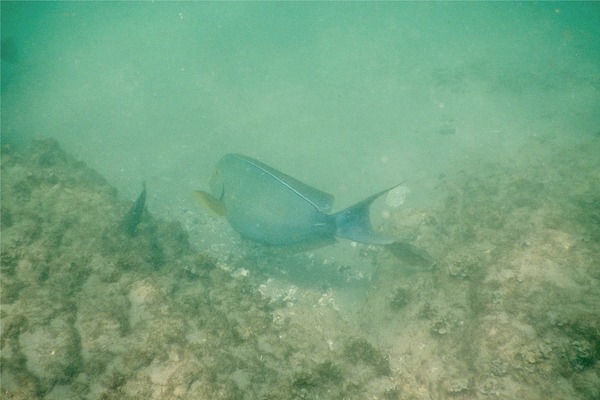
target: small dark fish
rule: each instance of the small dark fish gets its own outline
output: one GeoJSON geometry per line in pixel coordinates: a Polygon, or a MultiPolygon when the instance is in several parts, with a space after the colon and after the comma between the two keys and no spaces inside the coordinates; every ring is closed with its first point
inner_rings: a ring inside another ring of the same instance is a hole
{"type": "Polygon", "coordinates": [[[424,267],[430,267],[436,264],[431,255],[425,250],[405,242],[396,242],[387,246],[387,248],[396,258],[409,265],[424,267]]]}
{"type": "Polygon", "coordinates": [[[308,244],[315,246],[331,243],[336,236],[363,243],[383,245],[393,243],[394,240],[383,236],[373,230],[370,220],[369,208],[373,201],[393,188],[382,191],[340,212],[329,214],[334,199],[332,195],[318,190],[256,160],[240,154],[228,154],[219,161],[210,182],[212,194],[199,191],[195,192],[198,200],[220,215],[225,215],[232,226],[243,237],[263,244],[284,246],[308,244]]]}
{"type": "Polygon", "coordinates": [[[131,237],[133,237],[136,235],[138,226],[142,218],[145,209],[146,191],[146,184],[147,183],[143,182],[143,189],[133,205],[124,217],[121,224],[122,229],[131,237]]]}

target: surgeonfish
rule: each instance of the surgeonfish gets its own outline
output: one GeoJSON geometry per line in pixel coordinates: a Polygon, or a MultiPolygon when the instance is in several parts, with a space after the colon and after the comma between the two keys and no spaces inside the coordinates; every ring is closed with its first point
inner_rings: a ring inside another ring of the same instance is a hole
{"type": "Polygon", "coordinates": [[[218,163],[210,181],[211,193],[196,190],[195,195],[199,201],[220,215],[225,215],[232,227],[244,238],[267,245],[279,246],[302,245],[318,246],[334,242],[336,237],[344,238],[363,243],[381,245],[393,243],[393,239],[384,236],[374,231],[370,221],[369,208],[372,202],[393,188],[381,191],[339,212],[330,214],[334,198],[331,194],[316,189],[259,161],[241,154],[227,154],[218,163]]]}

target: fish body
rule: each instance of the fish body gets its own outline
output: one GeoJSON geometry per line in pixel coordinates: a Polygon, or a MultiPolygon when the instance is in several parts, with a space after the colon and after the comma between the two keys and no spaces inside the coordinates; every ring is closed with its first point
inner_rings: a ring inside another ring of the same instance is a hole
{"type": "Polygon", "coordinates": [[[137,234],[137,230],[138,226],[141,221],[145,209],[146,191],[146,185],[145,180],[142,184],[142,190],[140,194],[133,205],[128,212],[124,217],[121,223],[121,226],[129,236],[133,237],[137,234]]]}
{"type": "Polygon", "coordinates": [[[219,161],[210,182],[211,194],[203,192],[196,192],[197,197],[214,210],[224,214],[233,228],[245,238],[265,244],[282,246],[309,243],[325,243],[333,241],[336,236],[366,243],[387,244],[393,241],[373,231],[369,216],[369,206],[375,199],[389,190],[378,193],[338,213],[330,214],[334,199],[331,194],[321,191],[252,158],[239,154],[227,154],[219,161]]]}

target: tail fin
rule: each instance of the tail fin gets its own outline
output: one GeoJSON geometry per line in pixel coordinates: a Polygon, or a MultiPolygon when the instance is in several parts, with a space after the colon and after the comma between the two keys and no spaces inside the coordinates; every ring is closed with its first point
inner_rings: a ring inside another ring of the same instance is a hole
{"type": "Polygon", "coordinates": [[[396,186],[375,194],[333,215],[336,223],[336,236],[363,243],[381,245],[394,243],[396,241],[384,236],[379,233],[374,231],[371,223],[369,210],[372,203],[378,198],[396,187],[396,186]]]}

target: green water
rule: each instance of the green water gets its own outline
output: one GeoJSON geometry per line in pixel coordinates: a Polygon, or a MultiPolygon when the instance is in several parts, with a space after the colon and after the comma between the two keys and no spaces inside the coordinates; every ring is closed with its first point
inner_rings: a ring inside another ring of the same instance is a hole
{"type": "MultiPolygon", "coordinates": [[[[118,199],[134,201],[144,180],[148,188],[147,207],[157,217],[180,221],[195,251],[215,258],[221,275],[178,284],[179,276],[159,269],[119,270],[95,238],[74,246],[40,240],[81,221],[104,223],[128,208],[96,201],[87,218],[55,219],[38,236],[22,234],[48,216],[68,214],[70,206],[52,196],[69,186],[55,170],[59,184],[33,186],[31,198],[23,199],[28,167],[36,177],[38,165],[13,166],[3,190],[3,254],[16,254],[3,270],[4,308],[3,374],[3,393],[20,399],[34,394],[40,398],[203,398],[284,398],[568,398],[591,399],[600,397],[599,274],[600,100],[600,2],[19,2],[1,1],[2,70],[1,139],[7,154],[27,148],[32,139],[53,138],[69,153],[101,174],[118,192],[118,199]],[[402,181],[401,198],[387,198],[386,229],[404,244],[389,251],[345,242],[307,253],[285,254],[244,243],[226,222],[194,203],[193,190],[207,190],[212,170],[222,155],[233,152],[244,153],[335,196],[335,211],[402,181]],[[65,294],[46,315],[44,290],[60,292],[60,280],[52,280],[52,264],[68,276],[80,261],[86,278],[73,284],[74,302],[65,294]],[[64,364],[53,364],[38,356],[55,337],[66,337],[64,364]],[[98,251],[117,277],[109,278],[92,255],[81,262],[81,253],[98,251]],[[40,251],[57,245],[40,273],[40,251]],[[140,339],[154,330],[161,334],[149,345],[140,339]],[[91,326],[93,314],[105,316],[106,325],[91,326]],[[42,372],[48,365],[67,369],[58,375],[42,372]],[[196,321],[196,314],[216,323],[196,321]]],[[[187,264],[165,249],[166,271],[187,264]]],[[[161,247],[160,235],[154,238],[139,248],[161,247]]],[[[81,197],[81,210],[86,210],[84,190],[69,188],[81,197]]]]}
{"type": "Polygon", "coordinates": [[[155,189],[157,206],[191,203],[190,190],[206,186],[211,169],[223,154],[234,151],[248,154],[333,193],[345,204],[407,178],[416,194],[422,196],[434,176],[459,169],[474,168],[481,159],[504,160],[518,148],[535,144],[541,137],[568,142],[589,139],[598,129],[599,6],[594,3],[505,3],[501,4],[405,3],[224,3],[20,3],[2,2],[2,38],[14,47],[13,61],[3,61],[2,128],[4,140],[51,136],[105,176],[132,199],[142,178],[155,189]],[[443,135],[445,127],[456,135],[443,135]]]}

